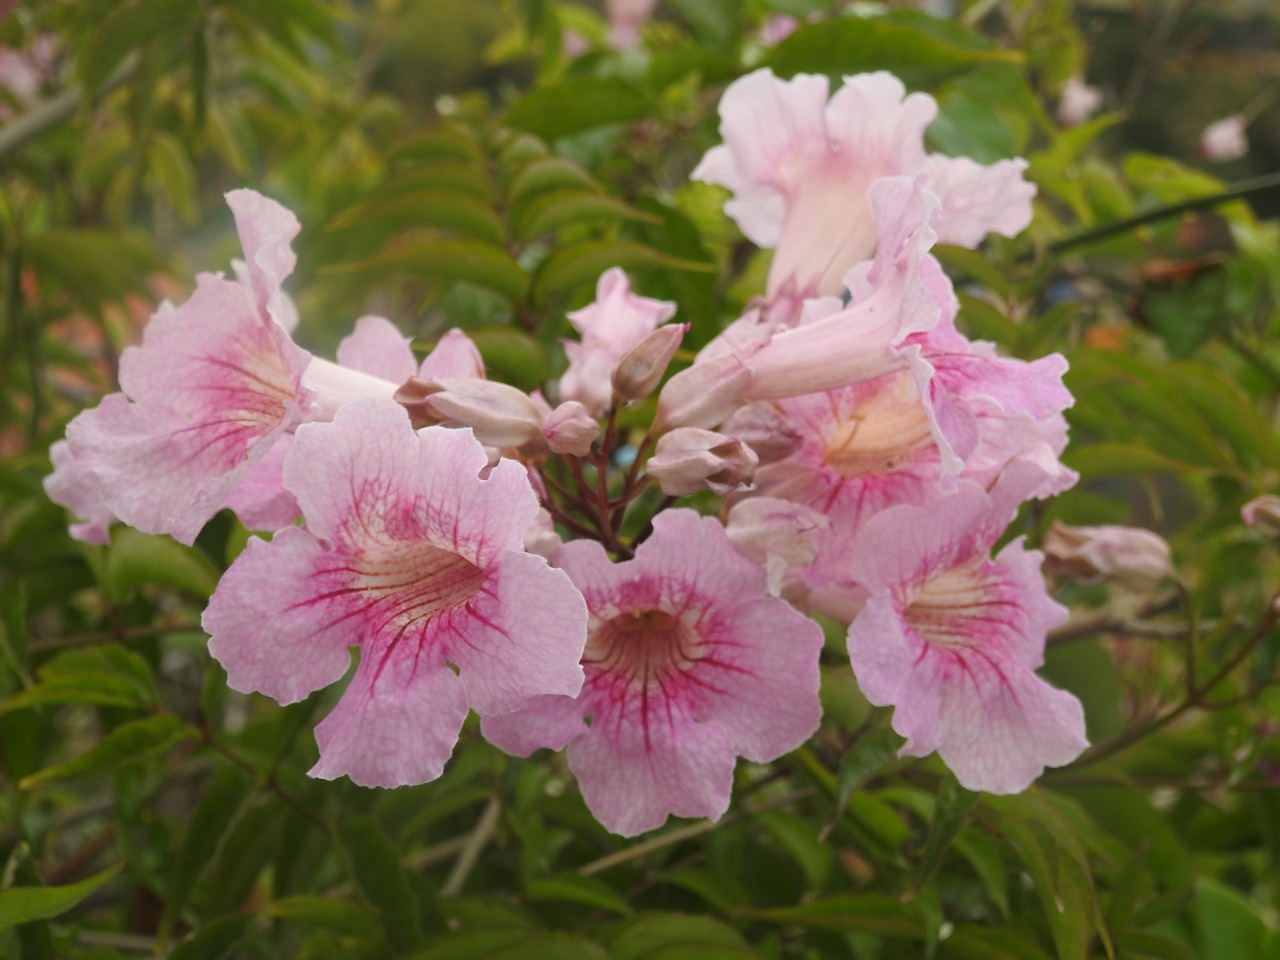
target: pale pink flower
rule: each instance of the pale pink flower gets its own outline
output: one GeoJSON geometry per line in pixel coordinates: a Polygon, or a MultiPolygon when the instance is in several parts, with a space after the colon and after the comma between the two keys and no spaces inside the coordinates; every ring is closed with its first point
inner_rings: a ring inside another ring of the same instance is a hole
{"type": "Polygon", "coordinates": [[[300,230],[300,225],[295,215],[280,204],[252,190],[240,189],[225,194],[225,200],[232,211],[245,259],[231,263],[237,278],[249,289],[260,314],[268,316],[290,333],[296,328],[298,320],[295,305],[281,287],[296,265],[296,257],[290,245],[300,230]]]}
{"type": "Polygon", "coordinates": [[[658,0],[605,0],[605,9],[609,24],[609,43],[614,49],[622,51],[632,50],[638,47],[640,42],[640,28],[653,14],[658,4],[658,0]]]}
{"type": "Polygon", "coordinates": [[[660,826],[669,815],[718,818],[728,806],[736,755],[766,763],[799,746],[815,731],[820,717],[817,656],[823,642],[820,628],[782,601],[766,596],[763,568],[734,549],[720,524],[687,510],[668,510],[655,516],[653,536],[638,547],[634,560],[613,564],[595,542],[573,541],[560,549],[556,560],[583,593],[589,610],[587,646],[584,657],[587,678],[579,698],[542,697],[516,713],[484,719],[482,731],[489,740],[510,753],[526,756],[539,747],[568,748],[568,760],[590,810],[609,830],[629,837],[660,826]]]}
{"type": "Polygon", "coordinates": [[[1247,120],[1243,114],[1232,114],[1217,121],[1206,127],[1201,134],[1198,144],[1199,153],[1208,160],[1215,162],[1227,162],[1244,156],[1248,151],[1248,143],[1246,133],[1247,120]]]}
{"type": "Polygon", "coordinates": [[[646,463],[646,473],[657,481],[662,491],[670,496],[683,496],[708,489],[722,496],[751,482],[758,460],[757,454],[736,438],[700,428],[679,428],[659,437],[653,456],[646,463]]]}
{"type": "MultiPolygon", "coordinates": [[[[190,544],[209,517],[221,507],[254,460],[262,456],[279,436],[302,421],[314,397],[301,381],[309,358],[279,325],[261,317],[241,285],[204,273],[193,296],[178,309],[159,311],[147,326],[141,346],[126,348],[120,362],[121,393],[110,394],[96,407],[80,414],[67,427],[67,440],[75,469],[89,472],[107,509],[126,523],[148,533],[167,533],[190,544]]],[[[45,487],[56,498],[61,482],[56,471],[45,487]]]]}
{"type": "Polygon", "coordinates": [[[790,571],[808,566],[816,558],[821,537],[830,527],[830,521],[820,513],[802,504],[765,496],[755,496],[737,502],[729,509],[725,532],[738,550],[760,563],[766,570],[768,593],[773,596],[782,596],[785,577],[790,571]]]}
{"type": "Polygon", "coordinates": [[[1252,527],[1267,536],[1275,536],[1280,535],[1280,496],[1272,495],[1265,495],[1249,501],[1241,508],[1241,519],[1248,526],[1252,527]]]}
{"type": "Polygon", "coordinates": [[[1082,76],[1076,74],[1069,79],[1062,90],[1056,112],[1058,123],[1064,127],[1076,126],[1088,120],[1101,106],[1103,98],[1101,90],[1087,84],[1082,76]]]}
{"type": "Polygon", "coordinates": [[[503,459],[481,480],[488,458],[468,431],[431,428],[415,433],[404,410],[393,403],[373,399],[347,406],[330,422],[299,427],[284,469],[284,482],[302,508],[307,526],[285,528],[270,541],[253,540],[224,576],[203,618],[212,654],[223,664],[233,689],[260,692],[288,704],[340,679],[350,666],[349,647],[360,647],[360,666],[335,709],[316,729],[321,755],[311,774],[328,780],[345,774],[358,784],[387,787],[433,780],[450,755],[469,706],[483,715],[511,711],[540,694],[574,695],[581,687],[585,616],[582,599],[565,575],[523,550],[523,539],[538,515],[537,499],[520,465],[503,459]]]}
{"type": "Polygon", "coordinates": [[[950,283],[929,251],[936,237],[930,225],[937,209],[938,199],[923,189],[921,181],[903,177],[885,177],[871,188],[871,213],[882,237],[873,261],[859,265],[845,277],[852,298],[846,307],[833,297],[807,300],[798,325],[784,328],[768,317],[745,317],[700,353],[692,366],[670,378],[660,393],[656,424],[660,430],[677,426],[716,427],[742,401],[797,396],[871,379],[908,367],[909,355],[902,348],[910,336],[930,330],[953,317],[957,307],[950,283]]]}
{"type": "Polygon", "coordinates": [[[992,560],[988,554],[1012,515],[1017,495],[990,494],[965,480],[956,492],[927,509],[904,505],[882,511],[863,528],[854,551],[853,575],[870,596],[847,633],[850,659],[862,691],[873,704],[894,707],[893,728],[908,739],[901,753],[920,757],[936,751],[966,789],[1010,794],[1024,789],[1047,767],[1068,764],[1087,746],[1081,705],[1073,695],[1050,686],[1034,673],[1042,663],[1047,630],[1065,621],[1068,611],[1048,597],[1039,570],[1041,555],[1014,540],[992,560]]]}
{"type": "Polygon", "coordinates": [[[576,401],[566,401],[546,416],[542,431],[548,447],[554,453],[582,457],[587,456],[601,431],[599,422],[588,414],[584,406],[576,401]]]}
{"type": "Polygon", "coordinates": [[[1135,589],[1148,589],[1173,574],[1172,555],[1169,544],[1153,531],[1122,525],[1073,526],[1055,521],[1044,537],[1043,548],[1051,572],[1087,581],[1111,579],[1135,589]]]}
{"type": "Polygon", "coordinates": [[[720,102],[721,130],[725,143],[708,152],[691,176],[729,188],[735,194],[724,208],[751,241],[762,247],[776,247],[767,285],[768,296],[795,299],[840,293],[845,272],[874,253],[878,231],[870,213],[870,187],[884,176],[927,174],[928,188],[942,199],[937,231],[943,242],[974,246],[988,231],[1013,236],[1029,224],[1034,187],[1021,179],[1025,161],[1009,159],[984,167],[967,159],[925,155],[923,132],[938,112],[934,99],[922,93],[907,95],[900,80],[884,72],[851,76],[828,100],[828,81],[823,76],[801,75],[782,81],[766,69],[744,76],[729,86],[720,102]]]}
{"type": "Polygon", "coordinates": [[[88,543],[103,545],[109,542],[109,527],[115,516],[105,502],[106,494],[94,476],[77,463],[69,445],[64,439],[51,445],[50,455],[54,471],[44,479],[45,491],[51,500],[65,507],[81,520],[71,525],[69,531],[72,538],[88,543]]]}
{"type": "Polygon", "coordinates": [[[565,350],[570,364],[559,382],[561,400],[576,400],[582,403],[592,416],[599,416],[609,407],[612,399],[612,374],[624,355],[675,314],[675,304],[638,296],[632,293],[625,273],[620,268],[611,268],[598,279],[596,301],[567,316],[582,337],[580,342],[565,341],[565,350]]]}

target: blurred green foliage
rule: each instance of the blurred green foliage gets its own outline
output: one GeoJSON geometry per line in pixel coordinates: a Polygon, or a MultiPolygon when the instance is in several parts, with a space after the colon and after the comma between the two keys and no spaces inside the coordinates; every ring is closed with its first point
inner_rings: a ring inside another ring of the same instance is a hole
{"type": "Polygon", "coordinates": [[[1257,92],[1237,70],[1202,74],[1178,65],[1223,62],[1280,30],[1264,6],[964,0],[943,19],[897,4],[757,0],[671,1],[645,29],[642,50],[609,51],[600,10],[557,0],[438,2],[427,0],[22,0],[0,22],[0,43],[20,52],[53,45],[35,98],[4,94],[0,153],[0,764],[0,955],[27,958],[616,958],[879,958],[1245,960],[1280,958],[1280,636],[1272,603],[1280,579],[1275,540],[1240,523],[1241,504],[1280,485],[1277,400],[1280,395],[1280,227],[1238,199],[1110,231],[1126,218],[1222,194],[1276,144],[1275,108],[1259,107],[1261,140],[1250,158],[1207,172],[1193,158],[1195,132],[1257,92]],[[197,270],[224,269],[236,246],[220,193],[251,184],[296,209],[304,225],[292,281],[309,347],[329,349],[363,311],[386,313],[425,347],[449,325],[471,332],[494,373],[530,390],[563,369],[564,312],[583,305],[604,268],[623,265],[644,294],[674,300],[696,346],[710,339],[759,286],[766,262],[719,213],[724,194],[686,177],[716,136],[716,99],[727,81],[760,64],[781,74],[891,69],[941,102],[932,147],[985,161],[1022,154],[1040,191],[1035,224],[1019,239],[939,252],[957,284],[965,329],[1025,358],[1060,349],[1072,360],[1071,462],[1083,482],[1019,524],[1034,542],[1053,520],[1146,525],[1171,539],[1178,578],[1150,591],[1059,581],[1074,619],[1052,638],[1047,673],[1085,700],[1093,750],[1019,797],[974,796],[958,787],[937,761],[900,760],[884,714],[862,701],[836,643],[824,656],[825,726],[808,746],[772,766],[740,766],[733,808],[720,823],[674,823],[634,843],[610,836],[588,815],[560,758],[508,759],[468,729],[444,778],[386,793],[305,778],[330,692],[288,707],[231,692],[204,648],[198,613],[246,535],[224,514],[190,548],[117,528],[108,548],[75,543],[39,485],[66,420],[113,387],[115,361],[161,298],[183,299],[197,270]],[[1067,78],[1088,69],[1109,100],[1096,120],[1063,130],[1052,111],[1067,78]],[[815,17],[773,48],[760,41],[761,24],[778,13],[815,17]]]}

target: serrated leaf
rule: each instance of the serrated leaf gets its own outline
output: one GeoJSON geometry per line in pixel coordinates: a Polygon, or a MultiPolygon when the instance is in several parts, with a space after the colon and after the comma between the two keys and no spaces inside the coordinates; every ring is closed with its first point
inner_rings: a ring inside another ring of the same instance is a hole
{"type": "Polygon", "coordinates": [[[130,528],[123,528],[114,536],[107,551],[103,586],[109,596],[117,600],[123,599],[138,587],[145,585],[166,586],[206,600],[211,596],[218,582],[218,571],[198,549],[180,544],[168,538],[144,534],[130,528]]]}
{"type": "Polygon", "coordinates": [[[714,265],[669,257],[644,244],[612,241],[587,241],[558,248],[542,265],[534,280],[533,294],[535,301],[541,302],[554,295],[568,292],[585,284],[594,284],[602,273],[614,266],[627,270],[646,267],[656,267],[703,272],[714,272],[714,265]]]}
{"type": "Polygon", "coordinates": [[[556,877],[533,878],[526,882],[524,889],[525,897],[534,901],[564,901],[606,910],[626,916],[630,915],[635,911],[607,883],[594,877],[571,875],[564,875],[556,877]]]}
{"type": "Polygon", "coordinates": [[[138,764],[164,754],[179,742],[192,736],[192,731],[176,715],[165,713],[150,717],[127,722],[114,729],[83,754],[65,763],[50,767],[24,778],[18,785],[25,790],[35,789],[53,783],[107,774],[127,766],[138,764]]]}
{"type": "Polygon", "coordinates": [[[649,99],[635,87],[620,78],[583,77],[564,81],[555,85],[533,90],[510,107],[503,120],[508,124],[529,131],[548,141],[603,126],[645,118],[651,113],[652,105],[649,99]]]}
{"type": "Polygon", "coordinates": [[[76,884],[52,887],[13,887],[0,891],[0,930],[34,921],[51,919],[69,911],[88,896],[108,883],[119,873],[123,865],[117,865],[76,884]]]}
{"type": "Polygon", "coordinates": [[[897,22],[887,17],[871,18],[848,17],[802,27],[776,46],[765,62],[780,76],[788,78],[798,73],[823,73],[837,79],[849,74],[879,70],[891,70],[909,86],[929,86],[956,74],[983,64],[1021,61],[1021,54],[1015,51],[962,46],[923,32],[916,23],[897,22]]]}
{"type": "Polygon", "coordinates": [[[513,231],[519,240],[526,241],[569,224],[603,219],[640,221],[652,223],[661,222],[656,218],[616,198],[580,189],[566,189],[541,194],[513,209],[511,217],[513,231]]]}
{"type": "Polygon", "coordinates": [[[366,259],[328,268],[332,272],[350,272],[361,271],[378,272],[401,271],[450,280],[463,280],[486,287],[512,300],[521,300],[530,284],[528,276],[516,261],[504,250],[499,247],[477,241],[459,240],[424,240],[394,248],[366,259]]]}
{"type": "Polygon", "coordinates": [[[398,852],[371,817],[361,816],[343,820],[338,827],[354,883],[381,915],[383,928],[390,943],[398,951],[404,951],[420,944],[422,936],[417,906],[398,852]]]}
{"type": "Polygon", "coordinates": [[[430,226],[457,231],[500,246],[506,239],[503,221],[489,204],[473,194],[441,188],[427,188],[414,191],[399,192],[392,198],[373,197],[341,213],[330,222],[329,230],[338,230],[355,227],[374,227],[385,234],[407,227],[430,226]]]}

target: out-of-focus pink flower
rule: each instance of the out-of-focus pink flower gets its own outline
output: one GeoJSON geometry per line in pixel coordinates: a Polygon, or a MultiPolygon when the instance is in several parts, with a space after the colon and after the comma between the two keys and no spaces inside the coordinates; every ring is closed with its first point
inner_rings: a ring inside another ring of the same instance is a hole
{"type": "Polygon", "coordinates": [[[1010,794],[1024,789],[1047,767],[1069,763],[1087,746],[1081,703],[1071,694],[1051,687],[1033,672],[1042,664],[1046,631],[1066,620],[1067,610],[1049,598],[1039,573],[1040,555],[1014,540],[992,561],[987,555],[1011,517],[1012,509],[1007,497],[993,496],[965,481],[956,492],[927,509],[903,505],[884,510],[863,527],[855,552],[853,576],[870,594],[865,607],[849,627],[848,644],[851,662],[863,693],[873,704],[894,706],[893,728],[908,739],[901,753],[920,757],[936,751],[965,788],[1010,794]]]}
{"type": "Polygon", "coordinates": [[[786,14],[775,14],[768,17],[762,24],[757,34],[757,39],[760,44],[766,47],[772,47],[783,41],[800,27],[801,23],[797,18],[786,14]]]}
{"type": "Polygon", "coordinates": [[[1056,115],[1059,123],[1064,127],[1076,126],[1088,120],[1101,106],[1103,98],[1101,90],[1086,83],[1083,77],[1078,74],[1072,76],[1063,87],[1057,107],[1056,115]]]}
{"type": "Polygon", "coordinates": [[[1280,496],[1272,495],[1264,495],[1250,501],[1243,506],[1241,512],[1241,519],[1246,525],[1254,528],[1265,535],[1274,536],[1280,535],[1280,496]]]}
{"type": "Polygon", "coordinates": [[[569,314],[568,318],[581,335],[581,342],[566,341],[565,348],[569,366],[559,383],[561,399],[580,401],[594,417],[600,415],[611,405],[613,372],[624,355],[674,315],[676,305],[632,294],[626,274],[620,268],[612,268],[604,273],[597,283],[597,299],[588,306],[569,314]]]}
{"type": "Polygon", "coordinates": [[[1241,114],[1234,114],[1223,118],[1207,126],[1200,135],[1198,150],[1202,157],[1214,162],[1227,162],[1244,156],[1248,151],[1248,143],[1246,135],[1247,119],[1241,114]]]}
{"type": "Polygon", "coordinates": [[[776,247],[767,285],[768,296],[799,299],[840,293],[847,270],[870,257],[877,246],[877,227],[871,215],[870,187],[883,176],[924,174],[942,206],[935,229],[943,242],[975,246],[988,231],[1013,236],[1029,224],[1034,186],[1021,179],[1025,161],[1008,159],[986,167],[967,159],[925,155],[922,134],[937,112],[935,100],[924,94],[906,95],[901,81],[886,72],[850,76],[829,99],[827,78],[800,74],[785,82],[764,69],[736,80],[726,91],[720,104],[722,144],[708,152],[691,176],[727,187],[735,194],[724,208],[751,241],[762,247],[776,247]]]}
{"type": "Polygon", "coordinates": [[[583,658],[587,678],[579,698],[543,697],[515,713],[483,719],[482,731],[488,739],[511,754],[527,755],[540,747],[568,747],[568,760],[592,814],[611,831],[628,837],[660,826],[669,815],[718,818],[728,806],[736,755],[764,763],[794,749],[815,731],[819,718],[817,657],[823,638],[818,626],[766,592],[762,567],[735,550],[717,521],[683,510],[668,510],[655,516],[653,536],[638,547],[634,560],[613,564],[595,542],[574,541],[561,548],[556,560],[586,597],[589,614],[587,647],[583,658]]]}
{"type": "Polygon", "coordinates": [[[72,537],[83,542],[102,545],[109,542],[109,527],[115,516],[105,502],[105,494],[101,485],[92,474],[77,463],[69,445],[64,439],[51,445],[50,455],[54,470],[44,481],[45,491],[51,500],[69,509],[80,521],[71,525],[69,531],[72,537]]]}
{"type": "Polygon", "coordinates": [[[230,686],[290,703],[340,679],[350,665],[349,647],[360,647],[360,667],[335,709],[316,729],[321,756],[311,774],[328,779],[346,774],[360,785],[395,786],[434,779],[450,756],[468,706],[485,715],[513,710],[535,695],[575,695],[583,678],[578,662],[585,638],[585,606],[566,575],[523,550],[524,536],[538,514],[537,500],[520,465],[504,459],[480,480],[488,457],[468,431],[429,428],[415,434],[405,411],[389,401],[373,400],[348,405],[330,422],[299,427],[284,468],[284,483],[301,506],[307,526],[282,529],[270,542],[253,539],[223,578],[203,618],[212,653],[227,670],[230,686]]]}
{"type": "Polygon", "coordinates": [[[1153,531],[1121,525],[1071,526],[1055,521],[1044,537],[1043,547],[1049,572],[1084,580],[1113,579],[1136,589],[1149,588],[1173,573],[1172,554],[1168,543],[1153,531]]]}
{"type": "Polygon", "coordinates": [[[605,0],[605,9],[609,24],[609,43],[616,50],[624,51],[638,48],[640,41],[640,28],[653,14],[658,4],[658,0],[605,0]]]}

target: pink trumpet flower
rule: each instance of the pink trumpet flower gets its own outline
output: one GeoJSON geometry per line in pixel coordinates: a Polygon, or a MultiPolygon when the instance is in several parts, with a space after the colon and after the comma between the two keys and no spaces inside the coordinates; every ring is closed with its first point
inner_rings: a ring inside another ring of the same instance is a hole
{"type": "Polygon", "coordinates": [[[584,594],[589,610],[585,687],[577,698],[543,696],[517,712],[483,719],[482,731],[489,740],[510,753],[526,756],[539,747],[568,748],[569,765],[595,818],[613,832],[629,837],[662,825],[669,815],[718,818],[728,806],[736,755],[764,763],[796,748],[815,731],[820,717],[817,656],[823,642],[820,628],[781,601],[767,596],[764,569],[733,548],[719,522],[686,510],[669,510],[654,518],[654,534],[637,549],[634,560],[611,564],[599,543],[576,540],[560,548],[555,560],[584,594]]]}
{"type": "Polygon", "coordinates": [[[514,710],[536,695],[576,695],[584,676],[578,662],[585,638],[585,608],[569,577],[523,549],[524,535],[538,515],[538,501],[521,466],[505,459],[480,479],[489,459],[470,431],[429,428],[415,434],[405,410],[390,401],[368,400],[345,407],[332,422],[299,427],[284,468],[284,483],[300,504],[307,526],[284,528],[270,542],[253,539],[223,578],[203,618],[211,653],[224,665],[233,689],[260,692],[288,704],[340,679],[350,666],[349,647],[359,647],[359,667],[335,709],[315,730],[321,756],[311,773],[326,780],[345,775],[362,785],[387,787],[431,781],[442,772],[469,707],[484,715],[514,710]]]}

